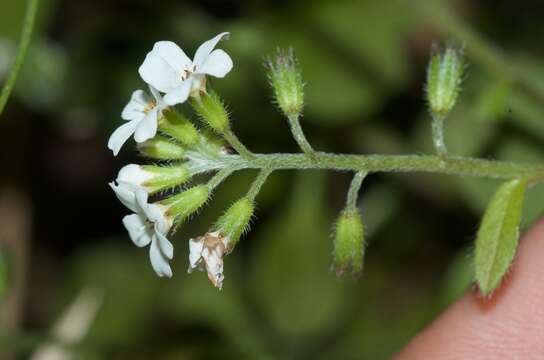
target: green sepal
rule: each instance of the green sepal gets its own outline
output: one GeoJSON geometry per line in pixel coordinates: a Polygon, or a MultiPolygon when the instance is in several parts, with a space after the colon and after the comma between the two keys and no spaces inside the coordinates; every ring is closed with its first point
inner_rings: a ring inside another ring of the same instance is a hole
{"type": "Polygon", "coordinates": [[[175,109],[170,108],[163,111],[163,116],[159,122],[159,130],[163,133],[170,136],[185,145],[190,146],[196,144],[199,140],[199,134],[196,128],[189,120],[189,119],[175,109]]]}
{"type": "Polygon", "coordinates": [[[334,238],[333,263],[334,269],[338,276],[350,271],[354,274],[360,273],[363,267],[364,245],[364,228],[359,211],[355,210],[346,210],[341,213],[336,223],[334,238]]]}
{"type": "Polygon", "coordinates": [[[220,133],[224,132],[229,127],[229,114],[218,94],[211,90],[206,93],[201,93],[197,96],[192,98],[191,103],[194,109],[200,117],[202,121],[212,129],[220,133]]]}
{"type": "Polygon", "coordinates": [[[160,202],[161,205],[165,205],[169,207],[167,215],[174,218],[174,223],[180,223],[187,219],[191,215],[199,210],[207,201],[210,195],[209,187],[205,185],[197,185],[165,199],[160,202]]]}
{"type": "Polygon", "coordinates": [[[142,143],[138,143],[138,149],[141,154],[149,158],[160,160],[178,160],[183,158],[185,154],[186,150],[184,146],[180,144],[175,141],[163,136],[157,135],[155,137],[142,143]]]}
{"type": "Polygon", "coordinates": [[[226,238],[227,251],[231,251],[238,242],[241,236],[249,229],[250,221],[254,213],[254,204],[250,199],[243,197],[234,203],[218,220],[213,230],[216,231],[226,238]]]}
{"type": "Polygon", "coordinates": [[[148,189],[150,193],[153,193],[170,188],[181,185],[188,181],[191,178],[191,174],[185,165],[168,166],[148,165],[141,165],[142,170],[151,174],[150,178],[142,183],[141,185],[148,189]]]}
{"type": "Polygon", "coordinates": [[[462,51],[452,47],[448,47],[442,52],[434,50],[429,63],[427,71],[427,79],[426,88],[427,98],[431,113],[435,116],[442,117],[446,116],[453,108],[460,92],[464,69],[464,63],[462,51]]]}

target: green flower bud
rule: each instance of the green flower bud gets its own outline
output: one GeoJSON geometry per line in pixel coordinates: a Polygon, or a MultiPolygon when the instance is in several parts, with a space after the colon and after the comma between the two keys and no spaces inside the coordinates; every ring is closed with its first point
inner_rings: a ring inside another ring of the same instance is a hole
{"type": "Polygon", "coordinates": [[[143,188],[149,193],[155,193],[159,191],[183,184],[190,179],[191,174],[185,165],[171,166],[141,165],[130,164],[123,167],[119,172],[117,180],[119,182],[129,183],[143,188]]]}
{"type": "Polygon", "coordinates": [[[254,205],[252,201],[245,197],[243,197],[232,205],[218,220],[213,231],[219,233],[222,238],[224,238],[224,242],[228,252],[232,251],[232,250],[239,240],[242,235],[248,230],[250,222],[254,212],[254,205]]]}
{"type": "Polygon", "coordinates": [[[338,276],[350,270],[354,274],[362,272],[364,249],[364,230],[360,214],[356,209],[351,211],[343,211],[338,219],[336,224],[334,241],[333,266],[338,276]]]}
{"type": "Polygon", "coordinates": [[[180,223],[187,219],[191,215],[200,209],[207,201],[210,195],[210,191],[207,185],[197,185],[165,199],[160,202],[163,205],[167,205],[169,208],[166,215],[174,217],[174,223],[180,223]]]}
{"type": "Polygon", "coordinates": [[[279,49],[274,60],[269,58],[265,60],[265,66],[268,70],[268,77],[271,85],[274,91],[275,101],[283,113],[288,117],[294,115],[298,115],[302,113],[304,102],[304,93],[303,89],[304,85],[301,72],[296,57],[292,48],[285,52],[279,49]]]}
{"type": "Polygon", "coordinates": [[[229,127],[229,114],[219,96],[215,92],[211,91],[208,93],[202,93],[197,97],[193,97],[191,103],[196,112],[198,113],[202,120],[214,130],[220,133],[224,132],[229,127]]]}
{"type": "Polygon", "coordinates": [[[151,158],[161,160],[175,160],[182,159],[185,153],[185,148],[181,145],[163,136],[158,135],[153,138],[142,143],[138,143],[138,149],[142,155],[151,158]]]}
{"type": "Polygon", "coordinates": [[[163,116],[159,123],[159,130],[163,133],[170,136],[185,145],[195,145],[199,140],[199,135],[197,130],[194,126],[184,115],[172,108],[168,108],[163,111],[163,116]]]}
{"type": "Polygon", "coordinates": [[[447,47],[443,52],[437,51],[433,51],[427,72],[427,82],[426,86],[427,98],[431,112],[436,116],[445,117],[452,109],[460,92],[464,68],[464,64],[462,50],[451,47],[447,47]]]}

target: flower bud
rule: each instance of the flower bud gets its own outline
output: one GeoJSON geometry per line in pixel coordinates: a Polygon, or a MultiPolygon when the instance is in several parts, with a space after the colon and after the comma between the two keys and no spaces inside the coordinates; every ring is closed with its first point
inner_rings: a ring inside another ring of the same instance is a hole
{"type": "Polygon", "coordinates": [[[138,149],[142,155],[153,159],[164,160],[175,160],[182,159],[185,153],[185,148],[181,145],[163,136],[158,135],[153,138],[142,143],[138,143],[138,149]]]}
{"type": "Polygon", "coordinates": [[[182,222],[206,203],[210,195],[210,191],[207,185],[197,185],[165,199],[160,202],[161,205],[165,205],[169,207],[167,215],[174,217],[174,222],[178,224],[182,222]]]}
{"type": "Polygon", "coordinates": [[[225,240],[224,242],[228,253],[232,250],[243,234],[248,230],[250,221],[254,212],[254,205],[252,201],[245,197],[243,197],[232,205],[218,220],[215,226],[215,230],[212,232],[218,232],[225,240]]]}
{"type": "Polygon", "coordinates": [[[292,48],[285,52],[279,49],[274,60],[269,58],[265,60],[265,66],[268,70],[268,77],[271,85],[274,91],[275,99],[277,104],[283,113],[287,116],[298,115],[302,112],[304,103],[304,93],[303,89],[304,85],[301,72],[292,48]]]}
{"type": "Polygon", "coordinates": [[[170,136],[185,145],[195,145],[199,140],[199,135],[197,130],[194,126],[184,115],[172,108],[168,108],[163,111],[163,116],[159,123],[159,130],[163,133],[170,136]]]}
{"type": "Polygon", "coordinates": [[[224,132],[229,127],[229,114],[219,96],[215,92],[211,91],[209,93],[203,92],[197,97],[192,98],[192,106],[199,115],[204,123],[210,126],[214,130],[220,133],[224,132]]]}
{"type": "Polygon", "coordinates": [[[433,51],[427,72],[427,83],[426,87],[427,97],[431,112],[436,116],[443,117],[449,113],[454,106],[461,88],[464,66],[462,50],[451,47],[447,47],[443,52],[437,51],[433,51]]]}
{"type": "Polygon", "coordinates": [[[127,183],[135,185],[144,189],[149,193],[153,193],[185,183],[189,179],[191,175],[189,171],[184,165],[178,166],[166,166],[144,165],[130,164],[125,166],[120,170],[117,178],[117,182],[122,183],[127,183]]]}
{"type": "Polygon", "coordinates": [[[333,265],[336,272],[339,276],[350,270],[354,274],[360,273],[363,265],[364,245],[364,239],[363,235],[364,231],[360,213],[356,210],[342,212],[336,223],[334,242],[333,265]]]}

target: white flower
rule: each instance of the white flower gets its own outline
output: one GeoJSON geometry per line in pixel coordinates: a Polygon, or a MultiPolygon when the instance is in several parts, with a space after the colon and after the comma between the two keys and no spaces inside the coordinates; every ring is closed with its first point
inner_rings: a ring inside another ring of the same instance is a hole
{"type": "Polygon", "coordinates": [[[127,230],[132,241],[139,247],[143,247],[150,244],[150,257],[151,265],[159,277],[166,276],[171,278],[172,272],[168,260],[173,258],[173,246],[166,237],[166,236],[172,225],[172,220],[165,215],[167,208],[156,204],[152,204],[148,203],[148,195],[146,191],[129,183],[119,182],[117,185],[113,182],[109,184],[114,191],[121,202],[135,214],[124,216],[123,223],[127,230]]]}
{"type": "Polygon", "coordinates": [[[195,270],[207,271],[209,280],[218,288],[221,289],[223,284],[224,275],[223,274],[223,257],[226,252],[225,238],[218,232],[213,232],[197,238],[189,240],[189,251],[190,249],[189,260],[190,264],[188,270],[189,274],[195,270]]]}
{"type": "Polygon", "coordinates": [[[108,147],[116,155],[127,140],[133,134],[136,142],[140,143],[152,138],[156,135],[158,125],[158,121],[162,112],[167,106],[163,101],[157,90],[152,87],[149,88],[153,96],[152,98],[142,90],[138,90],[134,91],[129,102],[124,108],[121,115],[122,119],[128,121],[115,130],[108,140],[108,147]]]}
{"type": "Polygon", "coordinates": [[[192,62],[179,46],[170,41],[162,41],[156,42],[151,52],[148,53],[143,63],[139,69],[139,73],[144,81],[165,94],[164,100],[169,106],[185,102],[191,93],[199,91],[204,87],[206,75],[222,78],[231,71],[233,64],[232,60],[228,54],[222,50],[214,48],[220,40],[228,37],[229,33],[224,32],[205,42],[198,48],[192,62]]]}
{"type": "Polygon", "coordinates": [[[121,168],[116,179],[118,183],[130,184],[136,187],[140,187],[148,193],[150,189],[145,184],[155,176],[152,172],[144,170],[142,166],[135,164],[129,164],[121,168]]]}

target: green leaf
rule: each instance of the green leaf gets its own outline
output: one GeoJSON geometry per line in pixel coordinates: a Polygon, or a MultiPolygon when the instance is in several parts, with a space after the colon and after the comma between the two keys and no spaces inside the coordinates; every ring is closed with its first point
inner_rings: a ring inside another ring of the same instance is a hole
{"type": "Polygon", "coordinates": [[[476,239],[475,264],[476,281],[483,295],[489,295],[499,284],[509,267],[515,254],[518,242],[520,222],[524,195],[527,184],[526,180],[516,179],[505,183],[499,188],[493,197],[485,213],[476,239]]]}

